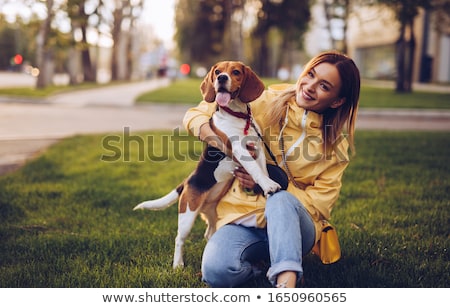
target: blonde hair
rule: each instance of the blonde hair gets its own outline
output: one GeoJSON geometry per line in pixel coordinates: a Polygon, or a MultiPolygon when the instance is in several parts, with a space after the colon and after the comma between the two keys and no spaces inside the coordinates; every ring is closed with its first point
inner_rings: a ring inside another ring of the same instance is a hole
{"type": "MultiPolygon", "coordinates": [[[[313,58],[308,62],[298,80],[302,78],[312,69],[319,64],[324,63],[333,64],[338,70],[342,83],[339,95],[339,98],[344,98],[345,102],[338,108],[329,108],[323,114],[322,133],[325,139],[324,145],[326,149],[333,149],[336,142],[343,131],[345,123],[347,123],[346,129],[348,142],[349,142],[351,153],[355,153],[354,142],[354,135],[360,92],[360,76],[359,71],[353,60],[340,52],[329,51],[320,54],[313,58]]],[[[296,96],[296,87],[290,87],[278,95],[268,111],[265,119],[270,126],[279,124],[280,119],[284,119],[287,111],[287,105],[289,101],[296,96]]]]}

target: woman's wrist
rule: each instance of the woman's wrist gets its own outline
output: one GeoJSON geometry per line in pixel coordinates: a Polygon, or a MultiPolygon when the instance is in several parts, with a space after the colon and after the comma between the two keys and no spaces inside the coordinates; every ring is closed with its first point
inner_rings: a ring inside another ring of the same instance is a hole
{"type": "Polygon", "coordinates": [[[201,125],[198,138],[202,141],[207,143],[208,145],[218,149],[219,150],[224,153],[226,153],[227,149],[225,148],[224,144],[217,134],[213,131],[209,123],[204,123],[206,124],[201,125]]]}

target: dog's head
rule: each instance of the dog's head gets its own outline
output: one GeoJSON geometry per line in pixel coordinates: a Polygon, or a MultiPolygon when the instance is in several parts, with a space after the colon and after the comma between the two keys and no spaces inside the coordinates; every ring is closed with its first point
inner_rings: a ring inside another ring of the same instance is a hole
{"type": "Polygon", "coordinates": [[[212,66],[209,72],[204,79],[200,86],[201,92],[205,101],[210,102],[216,101],[220,106],[227,106],[230,101],[237,97],[244,103],[248,103],[256,99],[261,95],[265,88],[263,83],[252,69],[241,62],[233,61],[222,61],[212,66]]]}

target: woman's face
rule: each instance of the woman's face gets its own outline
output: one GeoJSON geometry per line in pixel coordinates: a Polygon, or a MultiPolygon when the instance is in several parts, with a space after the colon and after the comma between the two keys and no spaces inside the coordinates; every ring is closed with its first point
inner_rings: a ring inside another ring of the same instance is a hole
{"type": "Polygon", "coordinates": [[[327,108],[336,108],[340,106],[344,103],[345,99],[339,97],[342,82],[337,69],[333,64],[323,62],[317,65],[306,73],[297,83],[296,96],[296,101],[299,106],[305,109],[320,113],[324,112],[327,108]]]}

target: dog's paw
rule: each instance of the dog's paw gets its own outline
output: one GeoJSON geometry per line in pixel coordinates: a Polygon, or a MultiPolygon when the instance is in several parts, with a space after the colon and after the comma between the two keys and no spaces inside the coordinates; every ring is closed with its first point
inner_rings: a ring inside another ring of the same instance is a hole
{"type": "Polygon", "coordinates": [[[216,169],[214,171],[214,176],[217,182],[227,181],[232,179],[233,177],[233,173],[238,164],[234,162],[234,161],[228,158],[224,158],[226,159],[221,160],[218,165],[216,169]]]}
{"type": "Polygon", "coordinates": [[[259,185],[263,191],[265,196],[267,196],[280,190],[281,188],[281,186],[276,182],[272,180],[268,177],[265,178],[259,181],[259,185]]]}

